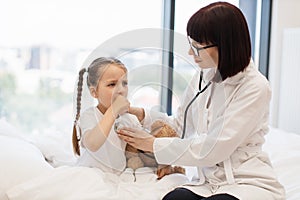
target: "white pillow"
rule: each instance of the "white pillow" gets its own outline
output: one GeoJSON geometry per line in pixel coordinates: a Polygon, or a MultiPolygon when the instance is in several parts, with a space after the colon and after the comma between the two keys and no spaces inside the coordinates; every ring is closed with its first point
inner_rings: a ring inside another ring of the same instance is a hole
{"type": "Polygon", "coordinates": [[[29,140],[41,151],[43,155],[46,159],[48,163],[50,163],[53,167],[57,167],[65,165],[69,165],[71,166],[75,164],[78,158],[74,155],[72,145],[72,141],[71,132],[69,133],[65,133],[57,131],[47,131],[43,133],[35,135],[31,135],[29,140]]]}
{"type": "Polygon", "coordinates": [[[20,133],[14,126],[7,122],[5,118],[0,118],[0,135],[8,136],[13,137],[22,138],[26,139],[24,138],[26,137],[21,134],[20,133]]]}
{"type": "Polygon", "coordinates": [[[71,133],[65,133],[57,131],[49,130],[39,134],[25,134],[17,129],[12,125],[5,120],[5,118],[0,118],[0,136],[6,136],[23,139],[33,144],[41,151],[43,155],[50,164],[55,167],[66,165],[73,165],[76,163],[77,159],[73,152],[72,143],[72,137],[71,133]]]}
{"type": "Polygon", "coordinates": [[[13,186],[50,171],[53,169],[45,160],[42,154],[38,148],[26,141],[19,138],[0,135],[0,190],[5,191],[13,186]]]}

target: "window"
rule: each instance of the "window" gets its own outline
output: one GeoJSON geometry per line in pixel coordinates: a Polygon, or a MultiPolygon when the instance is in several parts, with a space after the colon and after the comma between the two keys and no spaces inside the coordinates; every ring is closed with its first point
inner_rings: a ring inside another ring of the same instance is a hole
{"type": "MultiPolygon", "coordinates": [[[[113,38],[121,38],[125,34],[133,30],[147,28],[161,28],[161,10],[162,4],[161,0],[145,1],[134,0],[130,1],[115,0],[107,1],[90,0],[84,1],[50,0],[30,0],[24,1],[10,0],[1,2],[0,11],[1,34],[0,45],[0,115],[19,128],[28,133],[48,131],[53,129],[67,132],[71,131],[73,119],[73,91],[78,71],[84,64],[88,56],[95,50],[105,46],[113,38]]],[[[135,68],[147,65],[146,59],[152,64],[160,62],[158,53],[152,50],[139,52],[139,50],[129,51],[132,47],[129,41],[123,41],[113,52],[105,51],[103,52],[116,55],[135,73],[144,73],[144,70],[132,70],[135,68]],[[119,56],[125,49],[129,53],[119,56]],[[151,62],[144,57],[151,58],[151,62]]],[[[157,69],[151,71],[153,80],[157,81],[157,69]]],[[[128,85],[134,90],[136,96],[140,92],[135,85],[128,85]]],[[[160,102],[157,94],[152,102],[160,102]]],[[[131,80],[135,84],[140,84],[140,80],[131,80]]],[[[148,90],[152,91],[155,86],[149,85],[148,90]]],[[[145,35],[139,35],[139,38],[147,39],[145,35]]],[[[137,104],[143,104],[137,100],[137,104]]],[[[144,78],[140,75],[135,77],[144,78]]]]}
{"type": "MultiPolygon", "coordinates": [[[[144,1],[134,0],[130,1],[115,0],[107,1],[89,0],[85,1],[51,0],[35,0],[21,1],[13,0],[0,2],[0,22],[1,26],[0,49],[0,117],[4,117],[9,121],[26,132],[42,132],[54,129],[70,132],[74,118],[73,107],[73,91],[78,71],[82,67],[87,67],[87,63],[94,55],[105,56],[114,56],[118,58],[127,66],[129,73],[129,99],[133,105],[165,111],[170,114],[175,113],[184,90],[192,76],[198,68],[188,54],[189,45],[186,39],[186,24],[191,15],[202,7],[216,1],[212,0],[192,1],[166,1],[162,0],[144,1]],[[164,53],[165,45],[172,47],[173,51],[171,56],[164,53]],[[162,27],[174,30],[174,34],[162,32],[162,27]]],[[[264,38],[259,47],[260,31],[267,33],[269,29],[260,28],[260,21],[267,25],[266,16],[262,13],[270,4],[268,0],[229,0],[228,2],[240,7],[250,22],[251,34],[254,58],[257,63],[263,60],[267,68],[268,42],[262,48],[261,44],[268,40],[268,34],[262,34],[264,38]],[[260,49],[264,50],[262,55],[260,49]]]]}

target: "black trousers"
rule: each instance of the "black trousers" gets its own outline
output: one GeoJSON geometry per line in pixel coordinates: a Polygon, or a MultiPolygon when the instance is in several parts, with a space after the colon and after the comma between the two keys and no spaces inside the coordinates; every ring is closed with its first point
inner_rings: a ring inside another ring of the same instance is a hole
{"type": "Polygon", "coordinates": [[[175,189],[164,196],[162,200],[240,200],[228,194],[219,194],[213,195],[209,197],[203,197],[194,193],[191,191],[185,188],[177,188],[175,189]]]}

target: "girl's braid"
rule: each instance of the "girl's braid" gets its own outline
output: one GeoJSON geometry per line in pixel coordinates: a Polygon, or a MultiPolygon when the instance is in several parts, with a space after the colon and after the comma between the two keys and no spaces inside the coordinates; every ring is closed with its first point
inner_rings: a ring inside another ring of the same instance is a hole
{"type": "Polygon", "coordinates": [[[79,78],[77,86],[77,96],[76,103],[77,101],[76,111],[76,115],[73,127],[72,144],[73,142],[73,150],[75,154],[80,155],[80,150],[78,142],[80,141],[81,133],[80,127],[78,125],[78,121],[80,116],[81,102],[82,92],[83,80],[83,76],[86,71],[86,69],[84,68],[79,71],[79,78]],[[77,131],[80,132],[78,133],[77,134],[77,131]],[[78,135],[79,134],[79,137],[78,139],[78,135]]]}

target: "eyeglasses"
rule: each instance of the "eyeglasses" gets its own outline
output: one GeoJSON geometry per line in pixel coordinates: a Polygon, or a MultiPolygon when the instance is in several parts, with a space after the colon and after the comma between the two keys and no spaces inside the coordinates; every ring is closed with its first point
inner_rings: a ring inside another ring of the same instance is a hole
{"type": "Polygon", "coordinates": [[[209,45],[202,47],[196,47],[192,44],[191,39],[189,36],[187,38],[190,45],[190,47],[192,50],[194,54],[194,55],[199,56],[199,51],[202,50],[213,47],[218,46],[215,44],[209,45]]]}

